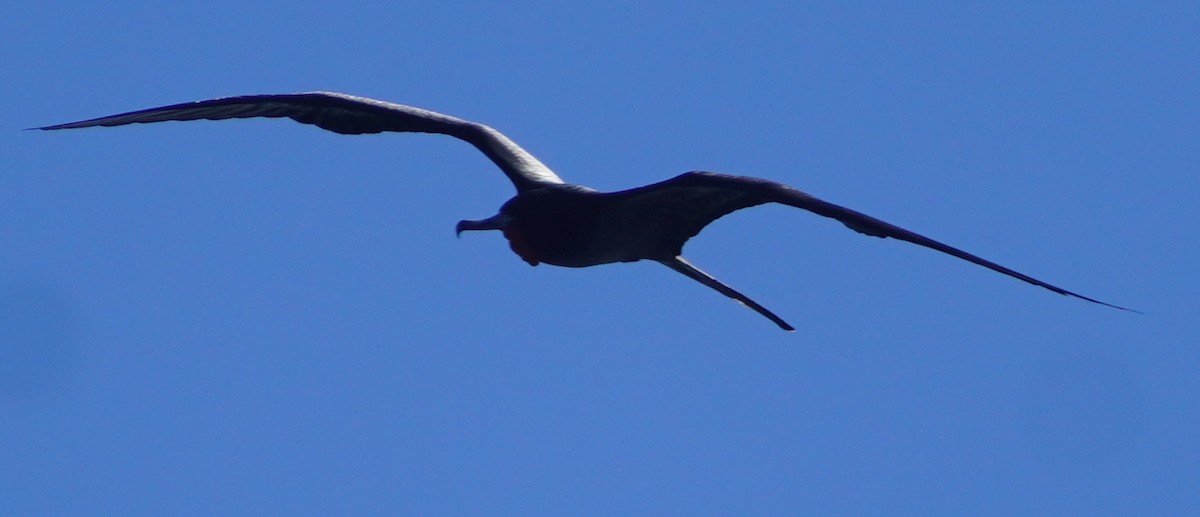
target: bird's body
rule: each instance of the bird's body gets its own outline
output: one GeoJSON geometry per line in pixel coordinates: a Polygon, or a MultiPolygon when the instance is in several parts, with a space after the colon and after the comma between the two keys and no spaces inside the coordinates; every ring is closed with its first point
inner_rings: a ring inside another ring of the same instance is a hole
{"type": "Polygon", "coordinates": [[[501,133],[484,125],[418,108],[336,93],[317,92],[298,94],[241,96],[179,104],[41,128],[62,129],[178,120],[285,117],[343,134],[394,132],[444,133],[472,144],[492,160],[512,180],[518,194],[501,206],[498,214],[485,220],[461,220],[456,231],[501,230],[515,253],[532,266],[541,263],[567,267],[583,267],[618,262],[655,260],[750,307],[788,331],[794,328],[767,309],[688,263],[681,257],[684,244],[714,220],[736,210],[773,202],[801,208],[839,221],[851,229],[870,236],[897,238],[946,253],[1057,293],[1124,310],[1128,310],[1054,286],[934,240],[855,211],[819,199],[791,187],[764,179],[705,172],[690,172],[662,182],[618,192],[603,192],[563,182],[554,172],[501,133]]]}

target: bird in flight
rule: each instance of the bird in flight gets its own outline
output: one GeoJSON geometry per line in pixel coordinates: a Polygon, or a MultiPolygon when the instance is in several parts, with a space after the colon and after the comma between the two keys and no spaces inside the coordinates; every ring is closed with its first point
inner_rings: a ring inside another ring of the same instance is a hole
{"type": "Polygon", "coordinates": [[[617,262],[656,261],[749,307],[788,332],[795,328],[758,303],[689,263],[682,256],[683,244],[715,220],[736,210],[776,202],[837,220],[854,231],[874,237],[899,239],[942,252],[1054,292],[1125,311],[1132,310],[1103,302],[1042,281],[932,239],[856,211],[820,199],[789,186],[764,179],[700,171],[688,172],[662,182],[616,192],[602,192],[580,185],[567,183],[532,155],[492,127],[427,110],[340,93],[312,92],[308,93],[236,96],[170,105],[34,129],[53,130],[169,121],[210,120],[263,117],[288,118],[341,134],[371,134],[383,132],[414,132],[450,135],[473,145],[495,163],[515,186],[517,194],[501,206],[497,214],[486,219],[459,221],[455,231],[500,230],[520,258],[532,266],[542,263],[568,267],[584,267],[617,262]]]}

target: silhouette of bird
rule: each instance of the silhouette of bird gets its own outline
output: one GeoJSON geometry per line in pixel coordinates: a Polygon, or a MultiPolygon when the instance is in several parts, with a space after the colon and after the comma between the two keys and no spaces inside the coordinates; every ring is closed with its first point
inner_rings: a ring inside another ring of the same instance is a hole
{"type": "Polygon", "coordinates": [[[845,207],[822,200],[787,185],[763,179],[708,172],[688,172],[665,181],[623,191],[603,192],[566,182],[527,151],[496,130],[485,125],[418,108],[340,93],[311,92],[307,93],[236,96],[172,105],[33,129],[52,130],[168,121],[209,120],[262,117],[291,119],[342,134],[370,134],[384,132],[416,132],[448,135],[472,144],[496,164],[516,186],[517,194],[501,206],[497,215],[484,219],[459,221],[455,231],[500,230],[518,256],[533,267],[540,263],[569,267],[584,267],[610,263],[652,259],[749,307],[787,331],[795,328],[761,305],[687,262],[682,256],[683,245],[711,222],[734,211],[767,203],[781,203],[837,220],[854,231],[874,237],[898,239],[933,249],[1057,293],[1122,310],[1133,310],[1100,301],[1050,284],[921,235],[845,207]]]}

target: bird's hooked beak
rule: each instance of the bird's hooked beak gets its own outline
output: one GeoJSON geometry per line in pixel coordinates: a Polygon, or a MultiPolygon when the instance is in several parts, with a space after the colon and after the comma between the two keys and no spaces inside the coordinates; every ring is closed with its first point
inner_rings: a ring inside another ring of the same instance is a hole
{"type": "Polygon", "coordinates": [[[463,220],[457,223],[456,228],[456,236],[460,237],[462,232],[467,231],[502,230],[507,228],[511,220],[510,216],[501,213],[483,220],[463,220]]]}

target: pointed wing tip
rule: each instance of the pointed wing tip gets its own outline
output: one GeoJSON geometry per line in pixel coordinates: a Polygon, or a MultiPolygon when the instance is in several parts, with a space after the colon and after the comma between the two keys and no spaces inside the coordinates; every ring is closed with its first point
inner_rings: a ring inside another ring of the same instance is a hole
{"type": "Polygon", "coordinates": [[[1103,305],[1119,310],[1136,314],[1140,314],[1144,315],[1145,313],[1139,310],[1101,302],[1099,302],[1103,305]]]}
{"type": "MultiPolygon", "coordinates": [[[[1141,315],[1145,315],[1145,312],[1135,309],[1120,306],[1103,302],[1095,302],[1105,306],[1123,311],[1141,315]]],[[[1090,301],[1095,301],[1094,299],[1090,301]]]]}
{"type": "Polygon", "coordinates": [[[55,130],[68,129],[80,127],[87,127],[80,122],[73,122],[71,123],[67,123],[45,126],[24,128],[25,131],[31,131],[40,130],[44,131],[55,130]]]}
{"type": "Polygon", "coordinates": [[[1069,296],[1074,297],[1100,305],[1123,311],[1138,314],[1146,314],[1139,310],[1125,307],[1109,303],[1067,291],[1068,292],[1061,293],[1069,296]]]}

